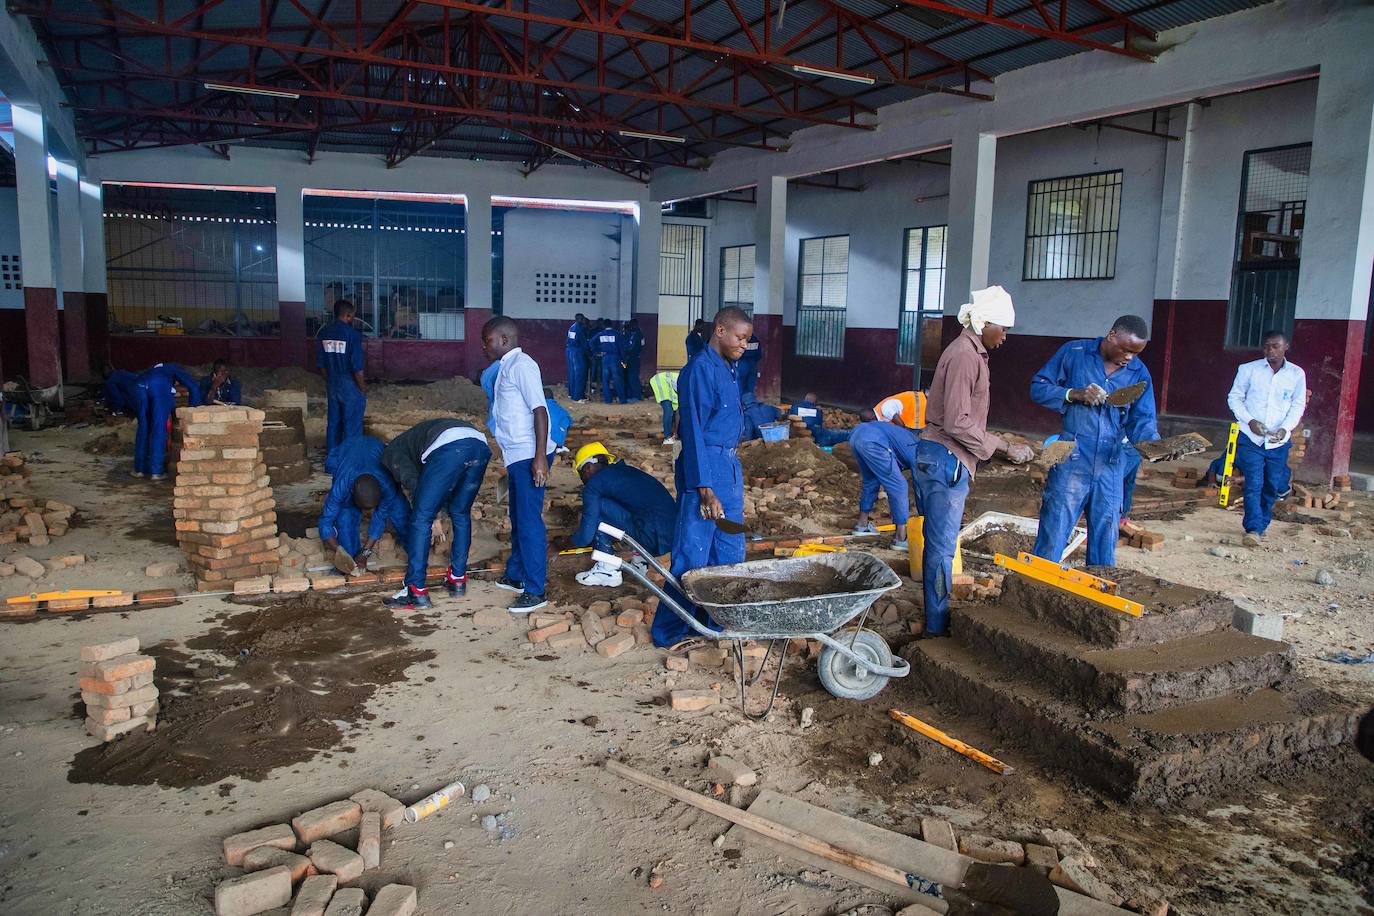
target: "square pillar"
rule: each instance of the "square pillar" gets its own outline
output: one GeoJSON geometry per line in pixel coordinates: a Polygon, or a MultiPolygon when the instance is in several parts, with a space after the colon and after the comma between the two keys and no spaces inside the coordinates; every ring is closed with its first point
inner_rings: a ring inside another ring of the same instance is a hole
{"type": "Polygon", "coordinates": [[[759,180],[756,191],[755,228],[754,329],[763,353],[758,368],[757,395],[762,401],[780,397],[781,385],[785,283],[785,254],[788,190],[786,176],[767,176],[759,180]]]}
{"type": "Polygon", "coordinates": [[[636,219],[633,250],[633,314],[645,336],[645,351],[642,357],[642,367],[659,368],[679,368],[681,356],[673,357],[678,360],[673,366],[664,366],[665,349],[660,338],[662,331],[662,317],[660,311],[660,258],[662,243],[662,204],[658,201],[641,201],[636,219]]]}
{"type": "MultiPolygon", "coordinates": [[[[1180,286],[1179,267],[1185,243],[1181,229],[1187,224],[1186,212],[1190,201],[1189,170],[1196,129],[1201,106],[1195,102],[1186,104],[1179,113],[1171,115],[1168,126],[1169,132],[1181,135],[1181,141],[1167,143],[1158,239],[1153,318],[1151,325],[1151,344],[1143,356],[1152,374],[1160,413],[1167,412],[1174,364],[1172,354],[1177,332],[1175,325],[1180,286]]],[[[1184,377],[1180,385],[1188,385],[1184,377]]]]}
{"type": "Polygon", "coordinates": [[[954,136],[951,151],[945,296],[944,311],[946,316],[956,315],[960,306],[968,301],[972,290],[989,286],[989,265],[995,167],[997,141],[995,135],[971,128],[954,136]]]}
{"type": "Polygon", "coordinates": [[[26,341],[28,360],[28,381],[36,387],[45,388],[59,385],[62,380],[57,295],[57,280],[53,234],[54,226],[47,163],[46,126],[40,109],[14,103],[12,110],[15,139],[15,158],[18,212],[24,216],[20,221],[21,274],[24,287],[26,341]]]}
{"type": "Polygon", "coordinates": [[[464,374],[475,381],[487,366],[480,329],[493,315],[492,276],[493,242],[492,231],[492,209],[490,195],[486,193],[465,194],[465,263],[466,273],[464,297],[464,374]]]}
{"type": "Polygon", "coordinates": [[[299,186],[278,186],[275,193],[276,233],[276,257],[279,309],[279,329],[282,365],[306,367],[310,349],[306,331],[306,324],[303,193],[299,186]]]}
{"type": "Polygon", "coordinates": [[[81,175],[78,181],[80,200],[80,214],[82,241],[82,275],[81,288],[84,292],[88,358],[92,379],[99,379],[110,364],[107,286],[107,257],[105,240],[102,184],[98,181],[81,175]]]}
{"type": "Polygon", "coordinates": [[[62,296],[62,335],[67,381],[91,381],[87,311],[84,289],[84,236],[81,218],[80,184],[76,163],[57,159],[56,168],[60,285],[62,296]]]}
{"type": "Polygon", "coordinates": [[[1291,354],[1293,361],[1304,368],[1312,395],[1303,422],[1312,431],[1305,458],[1297,471],[1299,479],[1322,484],[1348,472],[1371,286],[1371,263],[1374,259],[1374,60],[1368,54],[1323,64],[1318,85],[1306,213],[1291,354]]]}

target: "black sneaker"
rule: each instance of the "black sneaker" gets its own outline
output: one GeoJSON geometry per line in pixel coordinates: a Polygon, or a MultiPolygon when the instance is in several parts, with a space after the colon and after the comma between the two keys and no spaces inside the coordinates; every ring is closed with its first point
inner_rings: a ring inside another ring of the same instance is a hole
{"type": "Polygon", "coordinates": [[[467,580],[466,576],[458,578],[454,578],[450,576],[446,576],[443,586],[447,593],[453,597],[461,597],[466,595],[467,580]]]}
{"type": "Polygon", "coordinates": [[[513,614],[527,614],[547,606],[548,602],[543,595],[535,595],[524,592],[507,610],[513,614]]]}
{"type": "Polygon", "coordinates": [[[524,583],[513,580],[505,576],[501,576],[495,583],[497,587],[510,591],[518,593],[524,593],[524,583]]]}
{"type": "Polygon", "coordinates": [[[432,609],[432,601],[426,592],[417,592],[408,586],[396,594],[384,599],[384,605],[388,608],[395,610],[432,609]]]}

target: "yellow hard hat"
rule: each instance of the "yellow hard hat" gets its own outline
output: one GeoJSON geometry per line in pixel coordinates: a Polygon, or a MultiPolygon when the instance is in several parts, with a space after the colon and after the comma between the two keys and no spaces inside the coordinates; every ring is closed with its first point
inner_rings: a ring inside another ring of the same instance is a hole
{"type": "Polygon", "coordinates": [[[613,460],[611,455],[601,442],[593,442],[582,447],[576,452],[574,463],[575,469],[579,469],[586,463],[592,459],[599,456],[606,456],[608,463],[613,460]]]}

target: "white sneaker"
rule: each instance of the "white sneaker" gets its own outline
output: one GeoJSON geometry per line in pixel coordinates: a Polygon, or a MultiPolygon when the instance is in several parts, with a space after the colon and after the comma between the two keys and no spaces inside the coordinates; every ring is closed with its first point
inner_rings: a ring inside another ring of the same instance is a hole
{"type": "Polygon", "coordinates": [[[909,551],[909,542],[906,540],[893,540],[892,549],[898,551],[905,552],[909,551]]]}
{"type": "Polygon", "coordinates": [[[618,587],[622,585],[623,579],[621,571],[598,561],[592,568],[576,575],[576,579],[579,583],[587,586],[618,587]]]}
{"type": "Polygon", "coordinates": [[[666,446],[670,446],[675,444],[677,440],[673,437],[663,439],[663,444],[666,446]]]}

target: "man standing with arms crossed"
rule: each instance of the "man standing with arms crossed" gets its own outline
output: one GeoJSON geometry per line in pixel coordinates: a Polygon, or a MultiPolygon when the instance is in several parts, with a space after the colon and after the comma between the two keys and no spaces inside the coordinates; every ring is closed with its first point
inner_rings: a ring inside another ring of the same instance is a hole
{"type": "Polygon", "coordinates": [[[340,299],[334,303],[334,320],[319,331],[317,363],[325,377],[328,392],[327,411],[326,454],[348,438],[362,435],[367,389],[364,373],[364,354],[361,334],[351,325],[356,309],[350,300],[340,299]]]}
{"type": "Polygon", "coordinates": [[[989,402],[988,351],[1000,347],[1016,318],[1012,300],[1000,285],[972,292],[972,302],[964,305],[957,316],[965,330],[941,353],[927,398],[925,423],[917,447],[914,477],[923,524],[924,545],[922,566],[926,637],[948,636],[948,607],[952,578],[952,565],[965,502],[978,462],[1001,453],[1017,464],[1031,461],[1034,452],[1025,443],[1010,443],[986,431],[989,402]]]}
{"type": "MultiPolygon", "coordinates": [[[[742,431],[743,417],[736,366],[752,333],[752,321],[739,307],[726,307],[717,312],[707,345],[681,370],[678,380],[680,454],[675,465],[677,513],[672,546],[671,572],[678,577],[695,568],[744,562],[745,552],[744,534],[727,534],[716,528],[715,521],[723,518],[742,523],[744,503],[742,470],[736,451],[742,431]]],[[[676,647],[694,632],[672,612],[666,609],[655,615],[652,632],[655,645],[666,648],[676,647]]],[[[683,607],[692,608],[690,601],[669,589],[683,607]]],[[[697,608],[697,620],[710,625],[709,616],[697,608]]]]}
{"type": "Polygon", "coordinates": [[[546,606],[547,534],[542,514],[548,472],[549,417],[539,366],[520,348],[517,324],[508,317],[496,317],[487,322],[482,331],[485,352],[489,358],[500,362],[492,404],[493,433],[503,454],[509,485],[509,507],[511,522],[511,553],[504,575],[496,582],[499,587],[521,594],[509,608],[512,614],[526,614],[546,606]]]}
{"type": "Polygon", "coordinates": [[[1291,476],[1287,463],[1291,445],[1291,435],[1301,419],[1306,405],[1306,376],[1302,368],[1286,360],[1289,343],[1282,331],[1268,330],[1262,337],[1263,358],[1240,365],[1228,397],[1228,404],[1240,427],[1234,463],[1245,479],[1243,545],[1258,548],[1271,521],[1274,502],[1288,490],[1291,476]]]}

